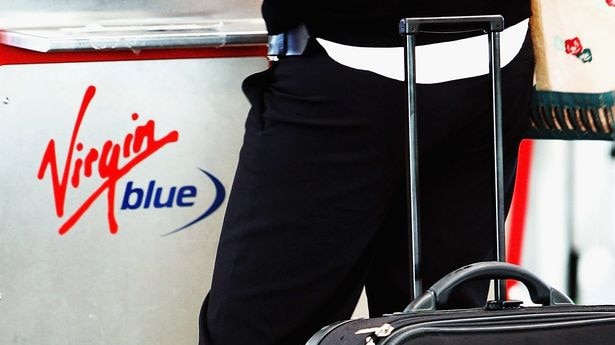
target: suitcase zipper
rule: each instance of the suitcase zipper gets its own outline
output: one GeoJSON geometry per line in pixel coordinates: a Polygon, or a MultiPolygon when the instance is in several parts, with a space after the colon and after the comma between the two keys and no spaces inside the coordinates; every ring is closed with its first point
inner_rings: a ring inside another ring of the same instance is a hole
{"type": "Polygon", "coordinates": [[[375,327],[362,329],[355,332],[355,334],[370,334],[365,338],[366,345],[374,345],[376,344],[375,340],[379,338],[383,338],[388,336],[392,333],[395,328],[389,324],[386,323],[382,325],[377,327],[375,327]]]}

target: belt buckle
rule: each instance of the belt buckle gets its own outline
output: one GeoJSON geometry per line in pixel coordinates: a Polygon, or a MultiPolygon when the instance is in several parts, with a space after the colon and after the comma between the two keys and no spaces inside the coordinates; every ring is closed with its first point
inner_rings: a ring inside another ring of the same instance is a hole
{"type": "Polygon", "coordinates": [[[305,25],[301,24],[286,32],[274,35],[270,35],[268,38],[268,51],[267,56],[270,61],[278,61],[280,57],[289,56],[299,56],[303,54],[307,46],[310,36],[305,25]]]}
{"type": "Polygon", "coordinates": [[[270,35],[268,38],[268,46],[267,57],[269,61],[278,61],[281,56],[285,56],[287,51],[287,36],[286,38],[287,33],[280,33],[282,34],[270,35]]]}

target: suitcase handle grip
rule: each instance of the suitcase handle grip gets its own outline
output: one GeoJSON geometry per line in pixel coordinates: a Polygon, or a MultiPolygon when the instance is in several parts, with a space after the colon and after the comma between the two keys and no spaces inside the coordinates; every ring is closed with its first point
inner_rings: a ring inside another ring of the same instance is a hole
{"type": "Polygon", "coordinates": [[[504,18],[500,15],[480,15],[478,16],[459,16],[437,17],[425,17],[405,18],[400,21],[399,26],[399,33],[402,35],[414,35],[423,32],[458,33],[475,31],[492,32],[499,32],[504,30],[504,18]]]}
{"type": "Polygon", "coordinates": [[[450,273],[438,281],[433,285],[424,293],[413,301],[403,312],[429,311],[433,311],[448,304],[450,294],[457,286],[466,281],[480,279],[513,279],[522,282],[527,288],[533,302],[544,306],[565,305],[574,304],[569,297],[548,285],[532,273],[527,270],[515,265],[509,263],[493,261],[495,262],[480,262],[462,267],[450,273]]]}

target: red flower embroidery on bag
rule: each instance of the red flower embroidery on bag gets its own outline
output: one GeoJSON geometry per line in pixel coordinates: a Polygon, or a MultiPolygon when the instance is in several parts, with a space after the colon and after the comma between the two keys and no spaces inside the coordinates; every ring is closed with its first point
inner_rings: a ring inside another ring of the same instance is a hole
{"type": "Polygon", "coordinates": [[[577,37],[573,37],[575,38],[565,40],[565,50],[567,54],[575,55],[576,56],[582,53],[583,49],[583,47],[579,38],[577,37]]]}

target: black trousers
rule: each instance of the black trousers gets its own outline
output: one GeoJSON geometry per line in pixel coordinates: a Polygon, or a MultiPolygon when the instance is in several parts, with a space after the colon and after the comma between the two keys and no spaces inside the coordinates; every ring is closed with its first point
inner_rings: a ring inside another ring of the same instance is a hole
{"type": "MultiPolygon", "coordinates": [[[[211,289],[202,307],[200,318],[200,344],[301,345],[322,326],[350,317],[365,285],[370,315],[375,316],[403,310],[410,300],[410,286],[406,221],[404,160],[405,88],[402,82],[343,66],[330,59],[317,43],[312,42],[304,56],[286,58],[262,72],[249,76],[242,87],[252,106],[248,116],[244,141],[220,239],[211,289]]],[[[467,263],[494,259],[494,231],[492,129],[489,78],[483,76],[433,85],[419,85],[418,94],[420,203],[422,232],[423,284],[427,287],[449,272],[467,263]]],[[[508,201],[512,194],[517,148],[527,125],[533,70],[532,46],[528,41],[520,54],[503,71],[503,88],[506,186],[508,201]]],[[[455,299],[459,307],[485,304],[487,283],[461,288],[455,299]]]]}

